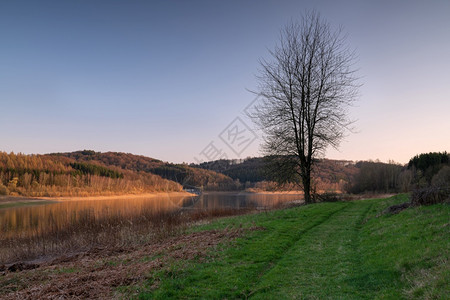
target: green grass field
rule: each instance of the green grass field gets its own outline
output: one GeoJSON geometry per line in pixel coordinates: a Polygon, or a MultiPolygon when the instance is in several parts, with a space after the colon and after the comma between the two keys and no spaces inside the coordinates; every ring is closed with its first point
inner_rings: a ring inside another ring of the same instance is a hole
{"type": "Polygon", "coordinates": [[[410,208],[394,215],[381,213],[389,206],[407,201],[407,196],[400,195],[387,199],[362,200],[350,202],[323,203],[263,213],[219,219],[207,225],[195,227],[196,231],[216,229],[249,228],[262,227],[258,230],[248,230],[239,238],[215,248],[206,259],[172,264],[169,268],[154,273],[151,280],[144,286],[138,287],[140,299],[193,298],[218,299],[250,298],[261,299],[387,299],[407,298],[432,299],[446,299],[450,293],[449,285],[450,279],[449,255],[450,241],[450,206],[446,204],[410,208]]]}

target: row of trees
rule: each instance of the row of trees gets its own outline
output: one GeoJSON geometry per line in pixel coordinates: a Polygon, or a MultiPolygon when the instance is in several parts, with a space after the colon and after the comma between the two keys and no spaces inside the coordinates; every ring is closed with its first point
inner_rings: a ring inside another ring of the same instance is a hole
{"type": "Polygon", "coordinates": [[[101,166],[93,164],[82,163],[78,162],[74,162],[69,164],[72,168],[78,171],[82,174],[98,175],[99,176],[113,178],[111,179],[123,178],[123,173],[101,166]]]}
{"type": "Polygon", "coordinates": [[[411,172],[411,180],[417,187],[421,187],[428,186],[433,184],[433,180],[436,181],[439,176],[435,178],[436,175],[440,172],[443,167],[450,165],[450,155],[446,152],[433,152],[429,153],[425,153],[415,156],[410,160],[408,164],[408,168],[411,172]]]}
{"type": "MultiPolygon", "coordinates": [[[[448,175],[450,169],[448,152],[441,153],[427,153],[418,155],[411,159],[407,165],[402,165],[392,161],[385,163],[377,161],[361,161],[354,163],[350,161],[322,159],[317,159],[311,172],[312,176],[311,181],[314,192],[342,192],[355,194],[366,193],[385,193],[408,192],[415,189],[431,185],[449,185],[450,179],[448,175]]],[[[237,163],[232,160],[219,160],[191,166],[223,172],[237,182],[239,182],[242,189],[247,188],[259,190],[274,190],[280,187],[273,172],[274,168],[288,177],[292,175],[281,166],[288,159],[281,159],[279,165],[274,157],[261,157],[257,158],[249,158],[242,160],[237,163]]],[[[295,189],[295,176],[291,183],[280,186],[285,189],[295,189]]],[[[285,165],[286,169],[291,166],[285,165]]]]}
{"type": "Polygon", "coordinates": [[[401,175],[404,167],[394,162],[385,163],[368,161],[363,161],[356,164],[358,171],[353,178],[345,188],[346,192],[356,194],[369,192],[376,193],[383,193],[398,192],[402,190],[406,191],[409,185],[409,181],[404,179],[404,176],[401,175]]]}
{"type": "Polygon", "coordinates": [[[417,155],[410,160],[408,164],[404,166],[391,162],[388,164],[377,162],[360,162],[356,164],[359,170],[351,184],[347,186],[347,191],[351,193],[374,192],[407,192],[431,186],[440,187],[450,187],[450,155],[446,152],[431,152],[417,155]]]}

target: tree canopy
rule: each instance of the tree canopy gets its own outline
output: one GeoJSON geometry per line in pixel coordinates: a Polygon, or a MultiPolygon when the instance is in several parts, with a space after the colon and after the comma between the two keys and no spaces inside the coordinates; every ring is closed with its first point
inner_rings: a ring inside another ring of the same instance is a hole
{"type": "Polygon", "coordinates": [[[279,44],[270,53],[270,59],[261,61],[261,69],[257,78],[259,82],[258,101],[251,115],[264,134],[265,142],[263,148],[266,154],[276,158],[274,171],[282,181],[294,179],[301,185],[305,193],[305,199],[307,203],[315,201],[311,196],[312,181],[311,183],[312,168],[317,157],[323,154],[328,146],[337,147],[352,122],[348,117],[347,108],[356,99],[358,86],[353,67],[354,56],[345,45],[345,37],[340,30],[333,31],[330,24],[321,18],[318,13],[313,12],[304,16],[301,22],[291,22],[281,31],[279,44]]]}

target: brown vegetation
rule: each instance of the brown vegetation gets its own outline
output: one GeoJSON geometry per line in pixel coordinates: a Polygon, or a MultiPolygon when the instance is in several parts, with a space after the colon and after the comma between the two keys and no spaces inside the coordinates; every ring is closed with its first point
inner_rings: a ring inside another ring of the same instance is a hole
{"type": "MultiPolygon", "coordinates": [[[[94,248],[104,248],[113,249],[127,247],[135,247],[183,232],[191,223],[215,217],[247,213],[246,209],[218,209],[206,211],[201,210],[197,211],[172,210],[162,211],[155,211],[151,209],[144,209],[138,214],[98,215],[90,208],[77,213],[77,219],[65,224],[56,221],[57,216],[49,214],[42,224],[45,228],[40,227],[12,235],[0,235],[0,264],[8,265],[15,262],[32,261],[38,259],[46,259],[66,253],[86,252],[94,248]]],[[[9,225],[1,223],[2,231],[7,231],[9,225]]]]}
{"type": "Polygon", "coordinates": [[[419,189],[414,190],[411,195],[411,205],[431,205],[435,204],[440,203],[450,202],[450,188],[446,186],[446,188],[434,186],[430,186],[430,187],[419,189]]]}
{"type": "MultiPolygon", "coordinates": [[[[186,263],[190,260],[204,260],[215,251],[219,251],[218,247],[219,243],[230,241],[239,236],[246,230],[257,230],[261,228],[249,228],[251,229],[215,230],[172,236],[142,244],[138,247],[118,248],[93,248],[88,251],[72,255],[67,255],[20,270],[4,271],[2,280],[0,284],[0,297],[11,299],[34,299],[81,298],[88,299],[131,297],[135,292],[131,286],[137,286],[151,279],[151,272],[158,270],[169,272],[172,266],[177,263],[186,263]],[[119,295],[117,288],[121,286],[130,286],[119,295]],[[22,274],[16,275],[17,271],[22,274]]],[[[155,287],[159,285],[157,281],[152,283],[155,287]]]]}
{"type": "Polygon", "coordinates": [[[80,164],[70,158],[44,155],[29,155],[0,152],[0,195],[46,196],[82,196],[128,194],[161,191],[182,191],[182,186],[172,181],[164,179],[157,175],[141,172],[135,172],[114,167],[106,167],[97,162],[93,162],[80,164]]]}

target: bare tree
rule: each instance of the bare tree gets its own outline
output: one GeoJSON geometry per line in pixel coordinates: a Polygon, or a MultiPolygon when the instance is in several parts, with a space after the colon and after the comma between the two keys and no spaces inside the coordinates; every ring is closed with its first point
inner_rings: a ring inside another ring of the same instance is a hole
{"type": "Polygon", "coordinates": [[[352,122],[348,117],[347,109],[356,98],[359,86],[353,69],[354,55],[345,45],[341,29],[332,32],[330,25],[322,19],[316,12],[305,15],[301,22],[291,22],[281,31],[279,43],[271,53],[271,60],[260,60],[261,68],[258,77],[259,89],[256,93],[260,96],[254,110],[250,115],[263,132],[265,139],[264,150],[266,154],[275,157],[277,176],[278,181],[295,181],[303,188],[306,203],[314,202],[312,181],[312,172],[315,159],[323,154],[328,146],[337,147],[352,122]]]}

